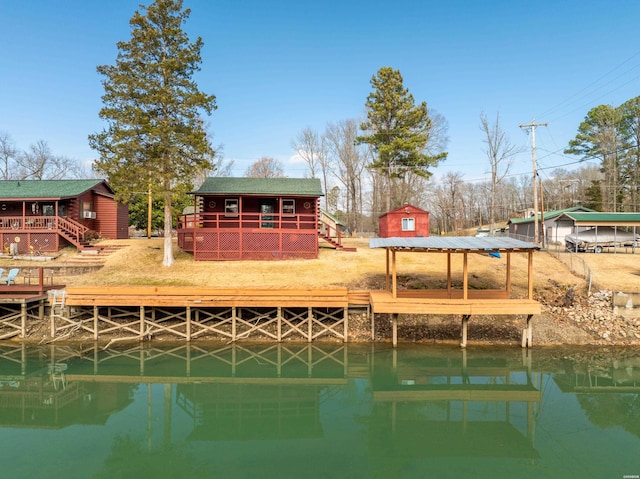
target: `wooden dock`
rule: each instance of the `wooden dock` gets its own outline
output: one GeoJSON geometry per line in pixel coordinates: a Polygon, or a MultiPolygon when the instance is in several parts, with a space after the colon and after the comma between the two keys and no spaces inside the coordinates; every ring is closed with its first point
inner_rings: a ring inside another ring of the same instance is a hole
{"type": "Polygon", "coordinates": [[[393,345],[397,345],[397,322],[399,314],[449,315],[462,317],[462,346],[466,345],[467,323],[471,315],[527,315],[525,334],[530,334],[530,321],[532,316],[541,312],[540,304],[534,300],[505,298],[502,293],[473,294],[470,298],[444,298],[436,292],[422,290],[398,291],[395,298],[389,291],[351,290],[343,288],[305,289],[281,288],[224,288],[153,286],[109,287],[67,287],[62,298],[57,297],[51,306],[50,325],[52,339],[66,336],[75,331],[88,332],[95,341],[110,335],[118,340],[144,340],[163,335],[188,341],[200,338],[223,339],[233,342],[256,337],[279,342],[292,339],[310,342],[319,339],[337,339],[347,343],[349,336],[349,314],[355,310],[364,311],[371,323],[372,339],[377,314],[391,315],[393,322],[393,345]]]}
{"type": "Polygon", "coordinates": [[[96,341],[104,334],[124,334],[126,339],[142,340],[160,334],[166,334],[188,341],[203,337],[214,337],[234,341],[256,336],[265,337],[279,342],[288,339],[296,339],[310,342],[321,337],[336,338],[346,342],[348,338],[348,321],[349,297],[347,288],[315,289],[244,288],[211,288],[135,286],[106,288],[96,287],[70,287],[66,289],[63,308],[52,308],[51,323],[51,336],[55,337],[72,329],[80,329],[91,334],[96,341]]]}
{"type": "Polygon", "coordinates": [[[43,268],[39,268],[39,278],[37,284],[0,284],[0,340],[18,337],[22,339],[26,338],[27,321],[32,320],[44,320],[48,297],[48,290],[64,288],[64,285],[45,284],[43,273],[43,268]]]}

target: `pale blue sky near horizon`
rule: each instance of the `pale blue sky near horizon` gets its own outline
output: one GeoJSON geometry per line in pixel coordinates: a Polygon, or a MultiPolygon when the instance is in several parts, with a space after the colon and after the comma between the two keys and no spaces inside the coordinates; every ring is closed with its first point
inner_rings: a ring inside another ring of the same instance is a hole
{"type": "MultiPolygon", "coordinates": [[[[322,133],[328,123],[363,118],[371,78],[383,65],[398,69],[415,100],[438,112],[448,121],[448,159],[433,170],[436,177],[448,171],[462,173],[467,181],[487,179],[489,167],[479,115],[484,111],[492,122],[499,111],[501,126],[511,142],[524,147],[511,170],[514,175],[531,175],[531,138],[518,125],[535,120],[549,124],[536,130],[538,166],[549,174],[555,167],[575,168],[578,158],[562,154],[589,109],[601,104],[618,105],[640,94],[640,43],[637,39],[640,19],[640,0],[626,0],[454,1],[370,0],[366,2],[326,0],[321,2],[281,0],[184,0],[184,6],[192,9],[185,29],[193,40],[199,35],[204,41],[201,70],[194,76],[202,91],[216,95],[218,108],[207,120],[216,145],[223,145],[223,157],[234,162],[233,176],[242,176],[249,165],[266,155],[281,160],[289,177],[303,177],[306,165],[295,161],[291,142],[305,126],[322,133]]],[[[55,153],[87,163],[97,155],[88,145],[87,136],[106,126],[98,117],[103,90],[96,66],[115,63],[118,41],[130,40],[129,20],[143,0],[23,0],[0,0],[0,53],[0,131],[9,134],[20,151],[44,139],[55,153]]]]}

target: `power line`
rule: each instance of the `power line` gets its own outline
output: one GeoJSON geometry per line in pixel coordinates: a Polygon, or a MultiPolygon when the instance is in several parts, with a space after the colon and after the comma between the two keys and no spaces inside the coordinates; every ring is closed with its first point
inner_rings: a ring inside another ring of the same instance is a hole
{"type": "Polygon", "coordinates": [[[539,241],[538,226],[538,205],[537,188],[536,184],[537,180],[537,166],[536,155],[535,132],[535,128],[539,126],[547,126],[547,123],[536,123],[535,118],[528,124],[519,124],[520,128],[524,128],[531,131],[532,139],[532,155],[533,177],[533,192],[534,214],[534,241],[537,245],[539,241]]]}
{"type": "MultiPolygon", "coordinates": [[[[580,90],[559,103],[553,107],[541,113],[541,116],[548,116],[560,109],[566,104],[574,103],[587,96],[582,94],[608,76],[636,57],[640,55],[640,51],[638,51],[616,66],[590,83],[580,90]]],[[[606,86],[624,75],[637,68],[640,64],[637,64],[603,85],[606,86]]],[[[626,82],[623,86],[630,82],[626,82]]]]}

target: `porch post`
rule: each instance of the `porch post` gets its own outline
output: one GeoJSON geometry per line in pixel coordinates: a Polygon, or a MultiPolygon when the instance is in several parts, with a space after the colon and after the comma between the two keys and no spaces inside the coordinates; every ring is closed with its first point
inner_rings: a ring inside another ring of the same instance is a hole
{"type": "Polygon", "coordinates": [[[511,294],[511,253],[507,251],[506,266],[506,283],[507,299],[509,299],[511,294]]]}
{"type": "Polygon", "coordinates": [[[392,250],[392,297],[395,299],[397,296],[397,278],[396,273],[397,275],[396,264],[396,252],[395,250],[396,249],[392,250]]]}
{"type": "Polygon", "coordinates": [[[463,299],[466,300],[468,299],[468,253],[465,251],[463,254],[463,299]]]}

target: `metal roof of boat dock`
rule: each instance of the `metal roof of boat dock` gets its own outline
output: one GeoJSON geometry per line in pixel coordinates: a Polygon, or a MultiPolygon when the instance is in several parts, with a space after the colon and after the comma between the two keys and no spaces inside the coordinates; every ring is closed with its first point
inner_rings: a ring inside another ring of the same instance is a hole
{"type": "Polygon", "coordinates": [[[507,237],[485,237],[463,236],[433,236],[431,237],[406,237],[372,238],[369,243],[369,248],[385,248],[397,250],[429,251],[438,252],[456,251],[463,252],[475,252],[498,251],[506,252],[513,251],[529,251],[541,249],[538,245],[507,237]]]}

